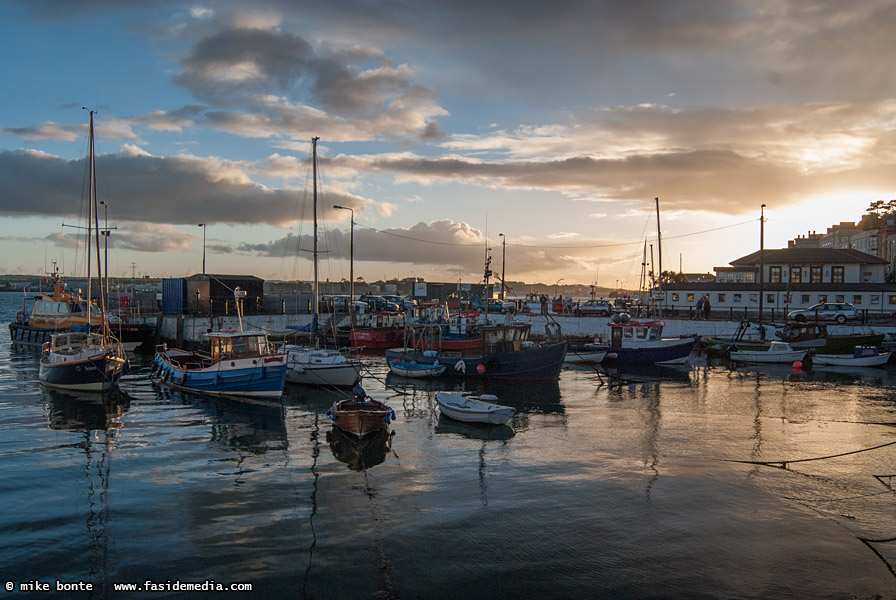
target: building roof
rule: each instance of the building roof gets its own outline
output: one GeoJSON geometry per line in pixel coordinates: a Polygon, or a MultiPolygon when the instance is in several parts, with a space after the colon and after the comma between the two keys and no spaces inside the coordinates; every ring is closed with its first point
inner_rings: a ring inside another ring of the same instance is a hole
{"type": "MultiPolygon", "coordinates": [[[[764,250],[764,263],[769,264],[887,264],[887,261],[876,256],[852,249],[816,248],[787,248],[764,250]]],[[[730,262],[734,266],[753,266],[760,263],[760,252],[758,251],[730,262]]]]}

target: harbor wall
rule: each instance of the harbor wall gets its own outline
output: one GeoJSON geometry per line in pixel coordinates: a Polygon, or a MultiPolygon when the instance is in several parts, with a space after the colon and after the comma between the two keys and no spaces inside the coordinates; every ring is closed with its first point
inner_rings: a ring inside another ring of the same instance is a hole
{"type": "MultiPolygon", "coordinates": [[[[159,334],[162,340],[171,343],[189,342],[202,344],[206,331],[239,330],[239,319],[235,316],[213,316],[167,315],[162,318],[159,334]]],[[[737,333],[740,321],[675,319],[665,318],[664,337],[675,337],[695,335],[702,337],[712,336],[729,337],[737,333]]],[[[311,323],[311,314],[289,315],[275,314],[271,315],[250,315],[241,317],[244,330],[260,330],[269,334],[273,339],[298,338],[287,326],[303,326],[311,323]]],[[[564,335],[574,337],[609,336],[609,319],[605,317],[580,317],[569,315],[551,315],[551,321],[559,323],[564,335]]],[[[828,331],[833,334],[874,331],[896,337],[896,325],[889,324],[845,325],[827,324],[828,331]]],[[[532,324],[532,336],[537,337],[544,336],[547,321],[543,315],[518,314],[506,317],[511,321],[526,322],[532,324]]],[[[351,323],[346,315],[336,315],[335,326],[347,326],[351,323]]],[[[320,322],[321,327],[331,327],[330,315],[323,315],[320,322]]],[[[492,315],[493,319],[499,322],[504,316],[492,315]]],[[[769,327],[767,337],[773,336],[773,328],[769,327]]],[[[749,332],[758,332],[754,323],[749,332]]]]}

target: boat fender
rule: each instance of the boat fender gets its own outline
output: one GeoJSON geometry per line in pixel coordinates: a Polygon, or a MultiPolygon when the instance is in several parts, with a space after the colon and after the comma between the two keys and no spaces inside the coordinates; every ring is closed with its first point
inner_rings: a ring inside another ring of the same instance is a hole
{"type": "Polygon", "coordinates": [[[328,411],[327,409],[326,414],[330,419],[331,421],[335,421],[335,416],[329,409],[328,411]]]}
{"type": "Polygon", "coordinates": [[[454,367],[455,371],[462,372],[460,373],[465,373],[466,369],[466,367],[465,362],[461,359],[456,363],[454,367]]]}
{"type": "Polygon", "coordinates": [[[130,363],[128,358],[126,358],[123,368],[123,373],[126,374],[130,372],[130,363]]]}
{"type": "Polygon", "coordinates": [[[477,373],[482,374],[486,373],[486,365],[481,363],[477,365],[476,369],[477,373]]]}

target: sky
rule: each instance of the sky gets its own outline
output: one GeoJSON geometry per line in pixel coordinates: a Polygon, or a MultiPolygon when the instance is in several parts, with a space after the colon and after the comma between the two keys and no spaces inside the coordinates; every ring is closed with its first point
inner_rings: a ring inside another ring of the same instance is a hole
{"type": "Polygon", "coordinates": [[[58,266],[67,275],[83,275],[88,109],[95,112],[99,215],[110,227],[108,258],[110,276],[184,277],[205,271],[282,280],[310,280],[312,276],[311,138],[318,140],[320,280],[363,279],[368,282],[418,276],[428,281],[480,283],[488,254],[494,271],[513,281],[639,288],[644,254],[653,268],[666,270],[705,273],[759,249],[761,213],[765,215],[764,248],[784,248],[788,240],[859,218],[872,201],[896,199],[896,4],[889,0],[712,0],[470,1],[256,0],[252,1],[0,0],[0,76],[5,83],[0,99],[0,273],[38,274],[58,266]]]}

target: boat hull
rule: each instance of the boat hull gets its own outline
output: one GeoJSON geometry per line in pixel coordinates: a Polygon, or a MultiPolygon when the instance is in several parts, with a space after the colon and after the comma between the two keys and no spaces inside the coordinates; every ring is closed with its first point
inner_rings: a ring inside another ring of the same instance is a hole
{"type": "Polygon", "coordinates": [[[370,399],[363,401],[355,399],[346,399],[333,404],[326,414],[332,420],[334,425],[344,432],[360,438],[381,430],[387,427],[395,417],[394,411],[388,406],[378,401],[370,399]]]}
{"type": "Polygon", "coordinates": [[[812,360],[813,365],[826,366],[844,366],[867,367],[884,366],[890,359],[891,353],[887,352],[872,356],[838,355],[815,355],[812,360]]]}
{"type": "Polygon", "coordinates": [[[282,396],[287,372],[285,355],[229,360],[221,360],[204,367],[201,362],[189,362],[188,353],[175,350],[171,352],[157,352],[154,358],[160,379],[164,383],[175,388],[212,395],[278,398],[282,396]]]}
{"type": "Polygon", "coordinates": [[[356,328],[351,331],[350,338],[350,345],[367,349],[385,349],[393,347],[397,344],[401,343],[402,337],[402,332],[396,329],[378,328],[356,328]]]}
{"type": "Polygon", "coordinates": [[[729,353],[730,359],[735,362],[765,364],[788,364],[798,361],[802,361],[807,353],[805,350],[795,350],[784,352],[756,351],[733,351],[729,353]]]}
{"type": "MultiPolygon", "coordinates": [[[[121,343],[125,350],[132,351],[142,348],[151,348],[155,338],[156,326],[147,324],[125,324],[110,326],[110,331],[121,343]]],[[[10,322],[9,327],[11,341],[18,344],[40,346],[49,341],[53,334],[69,332],[69,328],[60,329],[36,327],[20,322],[10,322]]]]}
{"type": "Polygon", "coordinates": [[[122,374],[125,360],[111,352],[106,352],[101,354],[80,360],[63,363],[50,363],[45,358],[41,358],[39,369],[39,380],[43,385],[54,388],[88,392],[99,392],[111,390],[118,382],[122,374]]]}
{"type": "Polygon", "coordinates": [[[287,369],[286,382],[294,384],[343,387],[351,387],[360,382],[362,363],[347,360],[339,351],[290,345],[286,347],[287,355],[287,369]]]}
{"type": "Polygon", "coordinates": [[[641,347],[632,347],[592,346],[590,351],[595,352],[602,350],[606,351],[604,362],[620,364],[642,365],[681,362],[687,358],[695,347],[697,342],[696,338],[683,338],[679,340],[662,340],[667,343],[641,347]]]}
{"type": "Polygon", "coordinates": [[[385,354],[388,361],[397,360],[432,365],[437,362],[447,367],[443,375],[471,379],[516,379],[551,380],[558,379],[562,368],[567,349],[565,340],[538,347],[521,349],[517,351],[477,354],[425,351],[397,348],[386,350],[385,354]]]}

